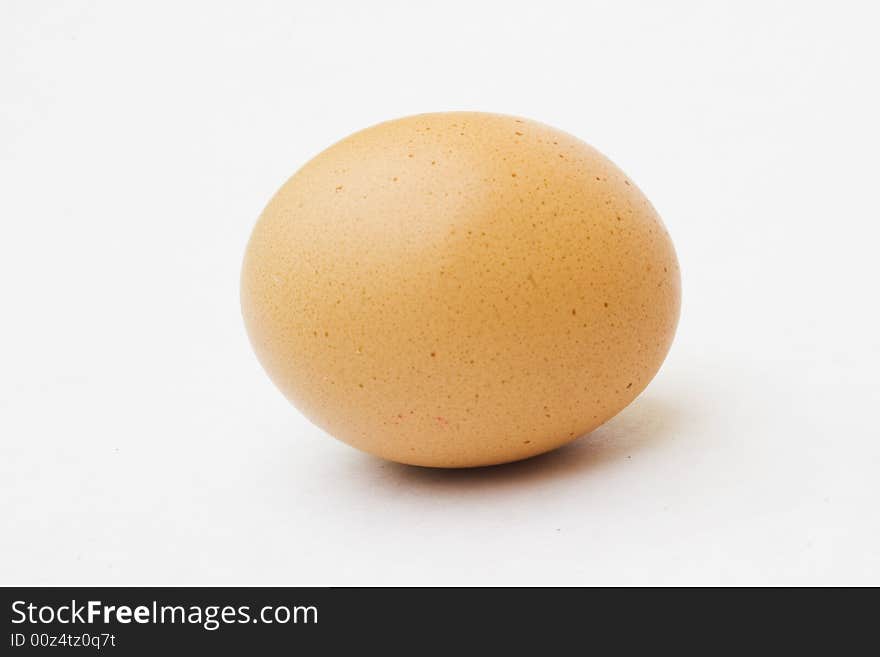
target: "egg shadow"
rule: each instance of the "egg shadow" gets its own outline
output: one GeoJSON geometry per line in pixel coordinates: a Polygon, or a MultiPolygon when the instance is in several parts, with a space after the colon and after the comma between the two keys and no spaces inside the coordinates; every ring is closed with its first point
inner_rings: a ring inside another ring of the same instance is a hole
{"type": "Polygon", "coordinates": [[[493,466],[459,469],[432,468],[385,462],[372,457],[363,457],[357,461],[357,468],[380,468],[382,485],[399,490],[408,489],[428,493],[474,493],[511,487],[534,486],[566,478],[585,476],[590,472],[620,464],[637,457],[638,453],[658,447],[672,439],[684,419],[678,406],[665,399],[649,396],[638,399],[607,423],[567,445],[551,452],[515,462],[493,466]]]}

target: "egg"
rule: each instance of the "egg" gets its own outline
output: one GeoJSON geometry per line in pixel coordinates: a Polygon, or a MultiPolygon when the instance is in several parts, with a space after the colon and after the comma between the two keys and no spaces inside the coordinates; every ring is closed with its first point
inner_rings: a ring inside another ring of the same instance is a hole
{"type": "Polygon", "coordinates": [[[523,118],[488,113],[456,112],[418,115],[378,124],[345,138],[313,158],[280,188],[258,219],[246,249],[241,280],[241,305],[246,328],[257,357],[278,388],[307,418],[333,436],[361,450],[399,463],[450,468],[500,464],[548,452],[592,431],[627,406],[655,376],[671,345],[680,310],[680,274],[673,243],[653,206],[623,171],[586,143],[560,130],[523,118]]]}

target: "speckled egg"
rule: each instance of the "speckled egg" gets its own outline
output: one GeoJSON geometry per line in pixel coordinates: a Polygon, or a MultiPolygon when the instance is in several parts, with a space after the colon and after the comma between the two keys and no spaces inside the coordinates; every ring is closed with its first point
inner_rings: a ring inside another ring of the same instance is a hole
{"type": "Polygon", "coordinates": [[[247,330],[260,362],[286,397],[319,427],[348,444],[392,461],[425,466],[450,467],[482,466],[518,460],[552,450],[598,427],[630,403],[656,374],[670,346],[680,311],[680,274],[672,242],[656,211],[625,173],[589,145],[561,131],[530,120],[502,115],[466,112],[417,115],[376,125],[346,138],[316,156],[283,185],[260,216],[246,250],[240,297],[247,330]]]}

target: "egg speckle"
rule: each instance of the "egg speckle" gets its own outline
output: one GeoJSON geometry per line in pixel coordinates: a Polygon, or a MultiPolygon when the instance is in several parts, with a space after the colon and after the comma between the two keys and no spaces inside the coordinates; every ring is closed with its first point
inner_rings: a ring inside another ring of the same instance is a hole
{"type": "Polygon", "coordinates": [[[320,153],[283,185],[260,216],[247,247],[242,274],[241,301],[246,327],[257,356],[276,385],[309,419],[340,440],[389,460],[426,466],[463,467],[504,463],[546,452],[596,428],[631,402],[656,374],[670,346],[679,315],[680,289],[678,264],[669,235],[651,204],[619,168],[587,144],[565,133],[531,120],[485,113],[437,113],[394,120],[360,131],[320,153]]]}

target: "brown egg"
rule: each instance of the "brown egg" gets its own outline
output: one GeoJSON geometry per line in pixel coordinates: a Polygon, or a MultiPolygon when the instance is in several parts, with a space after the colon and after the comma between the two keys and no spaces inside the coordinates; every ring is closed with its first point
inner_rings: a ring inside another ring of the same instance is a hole
{"type": "Polygon", "coordinates": [[[249,335],[259,359],[276,385],[309,419],[343,442],[392,461],[426,466],[462,467],[498,464],[550,451],[598,427],[630,403],[656,374],[671,344],[681,306],[679,270],[671,239],[651,204],[619,168],[585,142],[543,124],[510,116],[465,112],[418,115],[384,123],[354,134],[317,155],[283,185],[259,218],[247,248],[242,275],[241,306],[249,335]]]}

